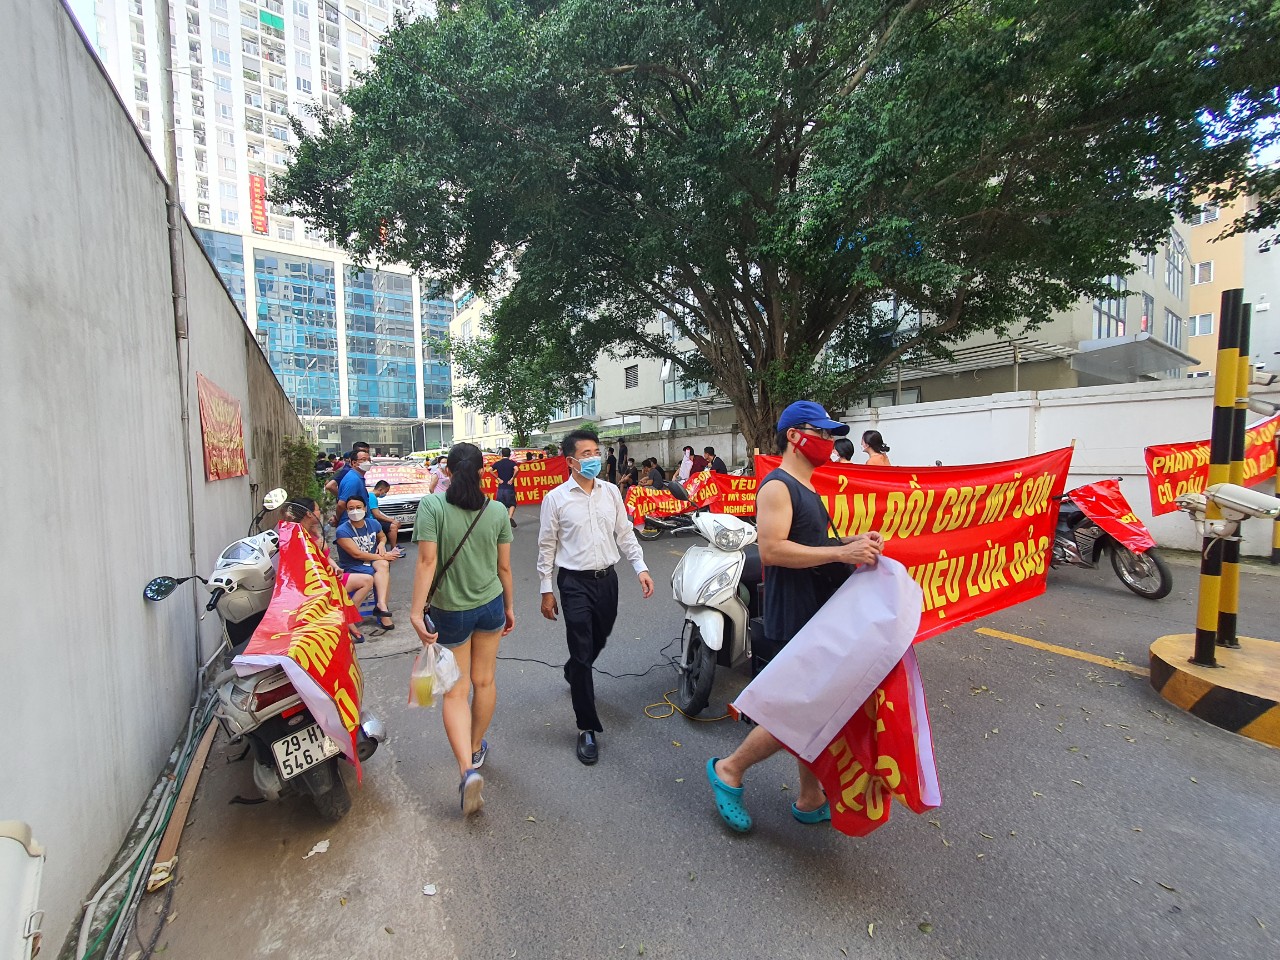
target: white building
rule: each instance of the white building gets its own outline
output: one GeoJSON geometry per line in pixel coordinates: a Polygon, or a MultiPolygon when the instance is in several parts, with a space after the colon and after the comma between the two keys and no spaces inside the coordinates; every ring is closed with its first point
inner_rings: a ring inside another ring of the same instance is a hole
{"type": "MultiPolygon", "coordinates": [[[[173,93],[179,193],[187,215],[298,412],[326,450],[348,449],[355,440],[369,441],[377,452],[396,454],[452,442],[448,363],[431,349],[431,338],[443,335],[456,308],[453,301],[399,265],[364,270],[288,211],[266,201],[275,177],[283,173],[296,143],[288,118],[308,118],[307,106],[337,107],[339,93],[367,69],[394,15],[418,16],[432,6],[420,0],[168,0],[173,49],[173,93]]],[[[166,6],[161,0],[79,0],[79,13],[93,9],[83,28],[154,156],[163,157],[158,11],[166,6]]]]}

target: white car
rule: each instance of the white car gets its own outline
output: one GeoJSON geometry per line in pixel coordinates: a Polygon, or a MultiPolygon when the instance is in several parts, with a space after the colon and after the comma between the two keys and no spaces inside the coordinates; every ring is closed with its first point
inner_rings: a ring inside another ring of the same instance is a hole
{"type": "Polygon", "coordinates": [[[429,493],[430,470],[417,460],[407,459],[374,458],[374,465],[365,475],[367,489],[371,492],[379,481],[385,480],[390,486],[390,493],[378,498],[378,509],[389,518],[400,521],[400,531],[402,535],[412,531],[420,499],[429,493]]]}

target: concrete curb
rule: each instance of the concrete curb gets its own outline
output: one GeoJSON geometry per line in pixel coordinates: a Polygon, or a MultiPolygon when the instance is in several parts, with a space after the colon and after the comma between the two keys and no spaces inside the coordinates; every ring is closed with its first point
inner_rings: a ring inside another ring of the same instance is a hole
{"type": "Polygon", "coordinates": [[[1240,636],[1240,649],[1218,647],[1218,667],[1204,667],[1188,662],[1194,650],[1194,634],[1178,634],[1161,637],[1150,647],[1150,680],[1153,687],[1167,701],[1209,723],[1273,747],[1280,747],[1280,643],[1240,636]]]}

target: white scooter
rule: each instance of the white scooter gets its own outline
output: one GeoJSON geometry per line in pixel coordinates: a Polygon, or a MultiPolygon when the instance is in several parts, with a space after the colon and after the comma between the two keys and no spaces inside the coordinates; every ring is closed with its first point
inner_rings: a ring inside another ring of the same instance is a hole
{"type": "MultiPolygon", "coordinates": [[[[213,682],[218,701],[215,714],[234,744],[247,738],[253,753],[253,778],[265,798],[273,801],[290,794],[309,794],[321,815],[328,820],[340,820],[350,809],[351,799],[337,766],[342,757],[338,745],[326,737],[281,668],[274,667],[240,677],[234,668],[225,670],[213,682]]],[[[245,649],[268,608],[274,592],[279,539],[275,529],[253,534],[265,512],[282,506],[288,494],[281,488],[267,493],[262,509],[250,527],[250,535],[224,548],[209,579],[198,577],[211,591],[205,611],[217,611],[224,624],[224,641],[209,662],[229,646],[233,658],[245,649]]],[[[361,728],[357,736],[357,754],[362,762],[371,756],[387,735],[383,721],[361,710],[361,728]]],[[[143,591],[146,600],[163,600],[189,578],[164,577],[152,579],[143,591]]]]}
{"type": "MultiPolygon", "coordinates": [[[[758,616],[758,588],[761,572],[758,550],[754,546],[757,528],[736,516],[700,512],[692,515],[692,524],[709,545],[689,547],[672,575],[674,599],[686,609],[680,654],[676,666],[680,677],[675,702],[687,716],[696,716],[708,705],[717,666],[734,666],[751,654],[751,621],[758,616]]],[[[682,500],[683,489],[673,481],[670,491],[682,500]]]]}

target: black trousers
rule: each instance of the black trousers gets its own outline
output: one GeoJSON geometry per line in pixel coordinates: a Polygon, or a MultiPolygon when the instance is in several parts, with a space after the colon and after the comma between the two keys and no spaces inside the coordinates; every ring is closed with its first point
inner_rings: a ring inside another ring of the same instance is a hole
{"type": "Polygon", "coordinates": [[[560,608],[565,622],[569,659],[565,667],[565,677],[569,681],[578,730],[603,732],[595,704],[592,666],[604,647],[616,621],[618,607],[619,585],[616,571],[612,569],[599,579],[561,568],[557,577],[560,594],[560,608]]]}

